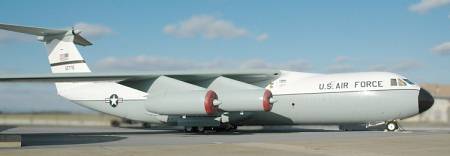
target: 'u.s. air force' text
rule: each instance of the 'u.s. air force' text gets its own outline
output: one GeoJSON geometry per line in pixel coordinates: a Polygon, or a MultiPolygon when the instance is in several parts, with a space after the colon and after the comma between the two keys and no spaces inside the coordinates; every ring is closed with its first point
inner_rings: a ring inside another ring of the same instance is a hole
{"type": "Polygon", "coordinates": [[[379,88],[383,87],[382,82],[384,81],[356,81],[352,83],[348,82],[338,82],[330,81],[332,82],[324,83],[319,83],[319,84],[318,88],[321,90],[325,90],[342,89],[346,89],[350,87],[357,88],[369,88],[367,87],[374,88],[379,88]]]}

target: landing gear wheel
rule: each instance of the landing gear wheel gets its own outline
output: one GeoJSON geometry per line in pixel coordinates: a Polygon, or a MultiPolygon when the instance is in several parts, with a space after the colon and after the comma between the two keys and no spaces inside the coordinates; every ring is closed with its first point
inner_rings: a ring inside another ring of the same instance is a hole
{"type": "Polygon", "coordinates": [[[388,131],[393,131],[398,130],[399,127],[397,122],[395,121],[390,121],[386,123],[386,125],[385,129],[388,131]]]}
{"type": "Polygon", "coordinates": [[[120,127],[120,122],[117,120],[112,120],[110,123],[111,127],[120,127]]]}
{"type": "Polygon", "coordinates": [[[145,128],[151,128],[151,124],[149,123],[144,122],[143,124],[142,122],[142,127],[145,128]]]}
{"type": "Polygon", "coordinates": [[[191,132],[192,132],[192,127],[184,127],[184,132],[188,133],[191,132]]]}
{"type": "Polygon", "coordinates": [[[185,127],[184,130],[184,132],[189,133],[195,133],[199,132],[199,127],[185,127]]]}
{"type": "Polygon", "coordinates": [[[205,132],[205,127],[198,127],[197,131],[202,133],[205,132]]]}
{"type": "Polygon", "coordinates": [[[229,129],[226,130],[229,132],[233,132],[237,131],[237,127],[239,126],[236,125],[230,125],[229,129]]]}
{"type": "Polygon", "coordinates": [[[217,132],[232,132],[236,131],[237,127],[236,125],[230,124],[223,124],[217,127],[212,127],[212,130],[215,130],[217,132]]]}

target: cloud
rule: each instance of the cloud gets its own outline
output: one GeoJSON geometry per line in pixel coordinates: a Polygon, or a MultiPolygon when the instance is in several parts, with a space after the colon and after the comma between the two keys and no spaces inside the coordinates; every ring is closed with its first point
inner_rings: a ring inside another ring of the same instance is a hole
{"type": "Polygon", "coordinates": [[[186,69],[197,68],[201,68],[203,65],[190,60],[177,59],[173,59],[167,58],[141,55],[139,56],[130,57],[126,58],[108,57],[97,62],[97,66],[102,69],[113,70],[154,70],[152,71],[159,70],[181,70],[186,69]]]}
{"type": "Polygon", "coordinates": [[[393,65],[390,69],[392,71],[407,71],[415,69],[422,67],[422,63],[419,62],[414,60],[405,60],[407,61],[403,61],[393,65]]]}
{"type": "Polygon", "coordinates": [[[280,69],[288,70],[299,71],[308,71],[312,69],[312,66],[308,61],[304,60],[299,59],[295,60],[290,60],[282,64],[277,66],[281,66],[280,67],[280,69]]]}
{"type": "Polygon", "coordinates": [[[0,86],[0,99],[5,102],[0,103],[0,112],[41,112],[58,111],[65,112],[88,113],[93,113],[94,111],[88,109],[73,103],[58,96],[57,95],[56,90],[53,84],[41,83],[18,83],[10,84],[6,83],[1,85],[0,86]]]}
{"type": "Polygon", "coordinates": [[[381,71],[398,72],[404,72],[412,70],[419,68],[420,68],[424,65],[420,62],[415,60],[404,60],[395,64],[389,65],[383,64],[383,65],[381,64],[370,66],[368,70],[373,71],[381,71]]]}
{"type": "Polygon", "coordinates": [[[348,72],[355,71],[354,67],[352,65],[348,64],[335,64],[328,66],[327,71],[327,72],[332,73],[339,73],[348,72]]]}
{"type": "Polygon", "coordinates": [[[311,66],[307,61],[303,60],[292,60],[286,61],[283,63],[271,63],[267,61],[260,59],[249,59],[251,60],[246,60],[242,62],[238,63],[239,64],[239,68],[244,69],[280,69],[284,70],[301,71],[306,71],[311,69],[311,66]]]}
{"type": "Polygon", "coordinates": [[[35,36],[34,38],[33,36],[20,33],[13,32],[2,30],[0,30],[0,44],[3,43],[15,42],[19,41],[31,41],[35,40],[35,36]]]}
{"type": "Polygon", "coordinates": [[[228,63],[220,63],[224,61],[210,61],[206,62],[202,61],[196,61],[187,59],[171,58],[142,55],[139,55],[141,56],[136,56],[125,58],[109,57],[101,60],[97,62],[97,66],[101,69],[112,70],[147,70],[151,71],[166,70],[179,70],[194,69],[217,68],[226,67],[228,63]]]}
{"type": "Polygon", "coordinates": [[[239,61],[231,60],[216,60],[204,61],[185,59],[173,58],[169,58],[152,56],[140,55],[142,56],[137,56],[125,58],[110,57],[97,61],[95,68],[99,70],[112,71],[143,71],[141,70],[149,71],[172,70],[207,69],[237,69],[235,68],[244,69],[281,69],[299,71],[303,71],[308,70],[312,67],[307,61],[301,60],[294,60],[286,61],[282,63],[271,63],[262,59],[251,59],[239,61]]]}
{"type": "Polygon", "coordinates": [[[432,53],[440,55],[449,55],[450,53],[450,42],[446,42],[442,43],[436,46],[431,49],[432,51],[432,53]]]}
{"type": "Polygon", "coordinates": [[[92,24],[81,22],[78,23],[73,26],[77,29],[81,30],[83,36],[90,37],[102,37],[111,33],[112,33],[112,30],[108,27],[102,25],[96,24],[92,24]]]}
{"type": "Polygon", "coordinates": [[[205,15],[195,15],[190,18],[186,20],[182,21],[178,24],[170,24],[165,26],[163,30],[166,34],[172,35],[178,37],[185,38],[201,36],[208,39],[223,38],[235,38],[244,36],[248,35],[248,31],[246,29],[237,27],[230,21],[219,19],[213,16],[205,15]]]}
{"type": "Polygon", "coordinates": [[[328,66],[326,70],[326,72],[331,73],[337,73],[348,72],[355,71],[355,68],[350,63],[351,58],[347,56],[338,56],[334,59],[334,63],[328,66]]]}
{"type": "Polygon", "coordinates": [[[350,57],[344,56],[338,56],[335,58],[335,62],[338,63],[344,63],[349,61],[350,59],[350,57]]]}
{"type": "MultiPolygon", "coordinates": [[[[218,59],[206,61],[200,60],[161,57],[141,55],[142,56],[136,56],[124,58],[114,57],[108,57],[97,62],[96,62],[94,67],[96,70],[109,71],[147,71],[176,70],[183,70],[226,69],[276,69],[296,71],[302,72],[306,71],[310,71],[313,69],[311,64],[307,60],[297,59],[288,60],[281,62],[272,62],[262,59],[257,58],[244,60],[232,60],[218,59]]],[[[390,65],[386,64],[382,64],[369,66],[368,70],[373,71],[379,71],[402,72],[413,70],[424,66],[421,62],[414,60],[404,60],[390,65]]],[[[338,56],[331,65],[323,67],[326,73],[331,73],[352,72],[364,70],[359,68],[351,63],[351,58],[344,56],[338,56]]]]}
{"type": "Polygon", "coordinates": [[[353,65],[351,60],[353,60],[352,58],[345,56],[338,56],[334,59],[334,63],[326,67],[326,72],[331,73],[353,72],[362,71],[378,71],[399,72],[404,72],[413,70],[419,68],[420,68],[424,65],[422,63],[416,60],[404,60],[391,64],[386,63],[384,64],[378,64],[369,66],[367,70],[360,68],[358,68],[358,66],[353,65]]]}
{"type": "Polygon", "coordinates": [[[422,0],[418,3],[414,4],[409,7],[409,10],[415,12],[420,13],[424,13],[434,8],[435,8],[443,6],[450,4],[450,0],[422,0]]]}
{"type": "Polygon", "coordinates": [[[271,68],[272,65],[265,61],[261,59],[249,59],[251,60],[247,60],[239,64],[240,68],[245,69],[258,69],[271,68]]]}
{"type": "Polygon", "coordinates": [[[262,42],[260,41],[264,41],[268,39],[269,37],[270,36],[266,33],[263,33],[259,35],[256,37],[256,40],[262,42]]]}

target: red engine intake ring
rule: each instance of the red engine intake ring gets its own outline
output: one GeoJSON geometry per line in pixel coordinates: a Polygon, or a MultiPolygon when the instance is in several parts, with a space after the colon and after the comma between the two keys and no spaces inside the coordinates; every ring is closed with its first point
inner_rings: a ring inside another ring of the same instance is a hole
{"type": "Polygon", "coordinates": [[[212,90],[208,90],[206,94],[204,103],[205,111],[208,115],[212,115],[216,113],[217,109],[214,105],[214,103],[213,105],[214,100],[218,99],[218,98],[217,94],[213,91],[212,90]]]}
{"type": "Polygon", "coordinates": [[[271,91],[269,90],[265,90],[263,98],[263,103],[262,101],[264,111],[267,112],[271,111],[272,107],[272,103],[271,105],[270,100],[273,96],[271,91]]]}

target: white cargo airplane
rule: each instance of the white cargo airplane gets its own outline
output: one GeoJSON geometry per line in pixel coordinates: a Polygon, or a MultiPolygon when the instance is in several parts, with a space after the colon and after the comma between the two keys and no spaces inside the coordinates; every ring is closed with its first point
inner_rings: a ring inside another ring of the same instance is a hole
{"type": "Polygon", "coordinates": [[[81,36],[79,30],[73,29],[69,30],[37,28],[4,24],[0,24],[0,29],[39,36],[38,40],[44,42],[48,50],[48,57],[52,74],[38,75],[4,75],[0,77],[0,82],[55,82],[58,94],[63,97],[82,106],[101,112],[133,120],[149,123],[184,126],[186,131],[202,131],[206,129],[223,130],[231,130],[240,125],[295,125],[318,124],[346,124],[379,123],[385,124],[387,130],[392,131],[399,129],[396,120],[410,117],[426,111],[433,105],[434,99],[427,91],[414,84],[401,75],[385,72],[371,72],[328,74],[317,74],[278,70],[218,71],[183,71],[107,74],[93,74],[80,54],[75,45],[88,46],[92,44],[81,36]]]}

